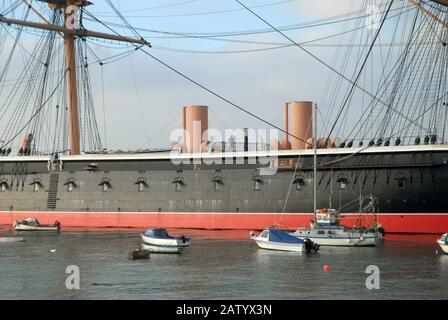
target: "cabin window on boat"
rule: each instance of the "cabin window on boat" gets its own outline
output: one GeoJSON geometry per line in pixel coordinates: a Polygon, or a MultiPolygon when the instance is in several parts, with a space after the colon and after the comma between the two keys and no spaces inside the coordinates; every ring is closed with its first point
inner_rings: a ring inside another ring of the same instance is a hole
{"type": "Polygon", "coordinates": [[[263,231],[260,235],[261,238],[268,238],[268,236],[269,232],[267,231],[263,231]]]}

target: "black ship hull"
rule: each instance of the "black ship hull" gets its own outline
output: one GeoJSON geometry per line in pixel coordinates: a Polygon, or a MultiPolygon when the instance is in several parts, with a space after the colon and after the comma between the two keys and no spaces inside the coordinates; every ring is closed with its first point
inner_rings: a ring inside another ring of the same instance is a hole
{"type": "MultiPolygon", "coordinates": [[[[16,220],[34,216],[46,223],[57,219],[63,226],[82,227],[150,227],[228,229],[262,229],[271,224],[279,223],[290,229],[306,226],[313,215],[313,159],[311,151],[279,151],[270,170],[260,163],[267,154],[240,153],[224,158],[222,154],[208,154],[193,162],[193,157],[183,155],[178,158],[165,154],[119,154],[68,156],[55,159],[48,157],[9,157],[0,159],[0,224],[9,224],[16,220]]],[[[426,233],[439,233],[448,231],[448,163],[448,150],[447,146],[430,145],[405,147],[373,147],[366,150],[344,149],[319,150],[317,178],[318,190],[318,208],[334,207],[344,214],[346,224],[353,224],[361,208],[360,197],[371,196],[378,199],[378,219],[387,232],[426,233]]]]}

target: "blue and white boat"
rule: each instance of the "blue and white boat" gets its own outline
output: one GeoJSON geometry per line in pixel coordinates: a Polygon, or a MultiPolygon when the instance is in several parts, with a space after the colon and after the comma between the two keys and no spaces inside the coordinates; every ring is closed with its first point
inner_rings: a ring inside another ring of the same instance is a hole
{"type": "Polygon", "coordinates": [[[295,236],[308,238],[314,242],[321,246],[375,246],[381,237],[381,233],[376,230],[370,230],[366,228],[349,228],[340,224],[340,213],[334,209],[322,209],[316,211],[316,221],[311,221],[311,228],[299,228],[294,234],[295,236]]]}
{"type": "Polygon", "coordinates": [[[281,251],[302,252],[319,251],[319,246],[314,243],[310,240],[301,238],[293,235],[285,231],[272,229],[265,229],[260,235],[256,236],[254,232],[250,232],[250,239],[255,241],[260,248],[264,249],[281,251]]]}
{"type": "Polygon", "coordinates": [[[445,233],[441,238],[437,240],[437,242],[445,254],[448,254],[448,233],[445,233]]]}
{"type": "Polygon", "coordinates": [[[181,253],[183,250],[191,245],[191,240],[185,236],[177,237],[173,237],[169,235],[166,229],[158,228],[152,228],[145,231],[145,233],[141,235],[142,241],[142,249],[149,251],[153,253],[181,253]]]}

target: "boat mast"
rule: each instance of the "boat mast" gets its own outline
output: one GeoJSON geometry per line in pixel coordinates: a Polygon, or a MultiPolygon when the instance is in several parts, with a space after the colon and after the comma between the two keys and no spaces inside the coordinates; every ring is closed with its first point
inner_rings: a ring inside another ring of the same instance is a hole
{"type": "Polygon", "coordinates": [[[331,209],[333,208],[332,203],[333,186],[333,181],[332,176],[333,178],[333,171],[331,167],[330,174],[330,186],[329,203],[329,208],[331,209]]]}
{"type": "Polygon", "coordinates": [[[313,137],[314,135],[313,144],[313,148],[314,152],[313,159],[313,177],[314,175],[313,184],[313,205],[315,222],[316,221],[317,201],[317,184],[316,180],[317,176],[317,104],[313,104],[313,131],[314,129],[313,137]]]}
{"type": "MultiPolygon", "coordinates": [[[[70,151],[71,155],[78,155],[81,153],[80,138],[79,115],[79,103],[77,83],[76,43],[76,37],[91,37],[150,46],[150,43],[143,39],[139,39],[109,34],[87,30],[81,27],[76,26],[75,28],[69,26],[76,8],[87,6],[93,4],[85,0],[38,0],[47,3],[51,9],[60,10],[64,10],[64,26],[54,25],[50,23],[34,8],[32,9],[44,23],[39,23],[14,19],[10,19],[0,15],[0,22],[9,25],[15,25],[50,31],[57,32],[64,37],[65,47],[67,89],[68,97],[69,119],[70,145],[70,151]]],[[[28,1],[22,1],[27,5],[28,1]]]]}

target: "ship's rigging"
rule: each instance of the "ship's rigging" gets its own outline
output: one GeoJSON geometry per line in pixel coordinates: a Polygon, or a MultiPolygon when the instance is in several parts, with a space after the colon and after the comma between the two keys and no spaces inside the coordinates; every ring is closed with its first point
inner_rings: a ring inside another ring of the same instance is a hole
{"type": "MultiPolygon", "coordinates": [[[[26,132],[33,134],[31,153],[69,152],[75,156],[83,151],[101,150],[102,143],[96,118],[88,67],[94,62],[103,65],[139,50],[201,88],[268,125],[282,129],[228,99],[171,66],[147,51],[146,35],[141,35],[142,29],[132,26],[123,14],[108,1],[113,13],[121,19],[122,25],[104,22],[85,8],[92,3],[86,1],[66,0],[31,1],[22,0],[5,2],[0,9],[0,51],[9,49],[0,65],[0,97],[1,153],[20,152],[21,140],[26,132]],[[99,58],[92,49],[91,41],[98,38],[122,42],[124,51],[106,58],[99,58]],[[69,5],[79,5],[80,28],[69,29],[65,25],[70,14],[69,5]],[[107,28],[109,34],[87,30],[82,24],[83,18],[107,28]],[[41,29],[33,50],[26,49],[22,41],[29,41],[29,33],[41,29]],[[6,78],[12,68],[22,62],[24,66],[16,81],[6,78]],[[117,28],[129,30],[133,36],[125,36],[117,28]],[[50,8],[45,8],[42,3],[48,4],[50,8]]],[[[381,21],[379,28],[367,28],[363,24],[366,18],[366,10],[373,1],[365,1],[358,11],[326,21],[315,21],[313,27],[328,23],[344,23],[344,30],[338,33],[340,49],[331,64],[314,55],[315,60],[326,65],[331,71],[320,105],[326,112],[326,122],[331,124],[322,135],[341,137],[340,147],[392,145],[426,143],[446,143],[448,71],[447,21],[448,9],[446,0],[422,1],[399,1],[377,0],[381,21]],[[363,107],[358,118],[354,119],[354,107],[363,107]],[[373,65],[371,55],[381,62],[381,66],[373,65]],[[389,30],[383,33],[383,24],[389,24],[389,30]],[[383,48],[385,38],[390,45],[383,48]],[[354,125],[346,126],[347,121],[352,121],[354,125]]],[[[237,42],[242,40],[223,38],[222,34],[193,34],[157,31],[162,36],[237,42]]],[[[283,34],[283,29],[264,21],[272,28],[259,31],[283,34]]],[[[286,37],[291,43],[276,43],[281,47],[297,46],[303,48],[301,43],[286,37]]],[[[260,18],[255,12],[241,1],[235,1],[260,18]]],[[[256,45],[258,41],[245,41],[256,45]]]]}
{"type": "MultiPolygon", "coordinates": [[[[53,134],[53,147],[58,133],[59,124],[62,123],[63,136],[67,134],[67,126],[70,144],[68,151],[73,155],[80,155],[82,143],[84,149],[101,149],[101,142],[94,112],[88,68],[89,64],[87,60],[87,48],[85,44],[85,37],[99,38],[130,43],[137,43],[141,45],[150,45],[145,39],[135,39],[130,37],[118,36],[88,30],[82,27],[82,8],[92,4],[88,1],[78,0],[39,0],[47,3],[52,10],[52,20],[48,21],[30,4],[25,0],[21,1],[28,6],[24,19],[13,19],[0,16],[0,22],[4,24],[37,29],[47,31],[42,38],[43,49],[39,50],[42,56],[38,59],[32,61],[31,70],[36,70],[33,74],[43,73],[42,83],[36,89],[39,95],[36,101],[35,109],[32,115],[33,122],[26,123],[32,127],[27,129],[31,134],[27,135],[29,144],[34,137],[42,138],[47,133],[47,141],[53,134]],[[43,101],[49,87],[47,85],[49,69],[54,65],[54,55],[55,39],[60,34],[64,40],[64,51],[62,57],[66,61],[54,67],[64,66],[64,76],[66,87],[61,103],[56,103],[56,119],[53,132],[48,134],[52,125],[47,118],[42,120],[42,110],[48,101],[43,101]],[[26,19],[31,10],[44,23],[31,22],[26,19]],[[59,120],[59,111],[61,105],[64,110],[63,115],[65,121],[59,120]],[[80,114],[84,115],[84,121],[80,123],[80,114]],[[73,24],[79,20],[79,27],[73,24]],[[85,132],[81,138],[81,131],[85,132]],[[83,110],[79,109],[82,104],[83,110]],[[47,132],[43,132],[47,128],[47,132]]],[[[22,117],[13,111],[13,121],[9,123],[12,127],[7,129],[8,134],[13,129],[17,129],[17,122],[22,117]]],[[[34,140],[34,148],[22,148],[19,153],[25,153],[29,150],[37,149],[35,144],[41,142],[34,140]]],[[[25,97],[24,101],[19,99],[19,103],[23,101],[24,107],[31,102],[25,97]]],[[[17,103],[14,94],[7,104],[17,103]]],[[[33,81],[26,93],[33,92],[33,81]]],[[[12,141],[7,135],[6,142],[3,147],[12,141]]],[[[22,110],[20,106],[14,110],[22,110]]]]}

